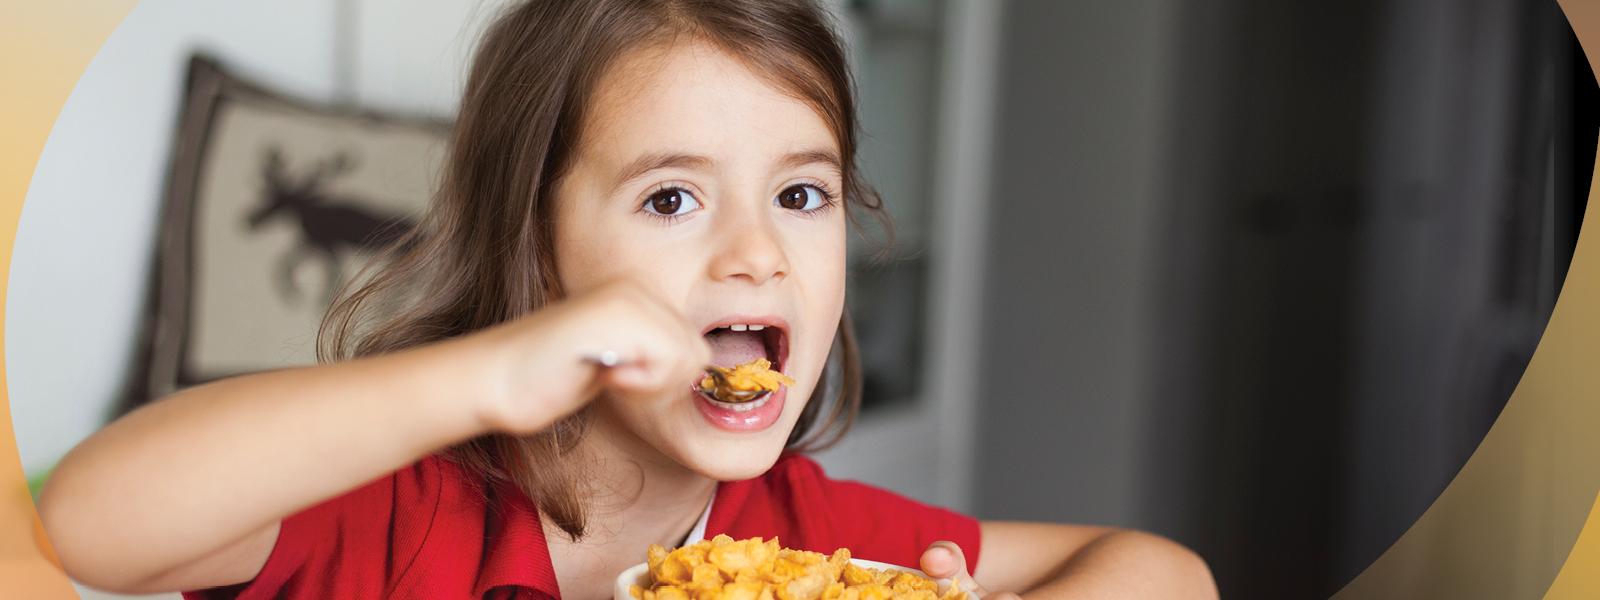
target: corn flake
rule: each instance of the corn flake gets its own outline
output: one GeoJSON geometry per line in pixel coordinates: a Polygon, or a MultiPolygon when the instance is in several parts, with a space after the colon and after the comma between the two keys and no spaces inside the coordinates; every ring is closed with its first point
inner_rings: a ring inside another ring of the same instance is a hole
{"type": "Polygon", "coordinates": [[[658,545],[650,545],[646,555],[650,578],[650,586],[632,586],[629,593],[637,600],[968,600],[968,595],[953,583],[941,596],[936,582],[913,573],[864,567],[851,563],[848,549],[838,549],[832,555],[782,548],[776,538],[735,540],[724,534],[712,539],[669,551],[658,545]]]}
{"type": "MultiPolygon", "coordinates": [[[[782,386],[792,386],[796,381],[781,372],[771,370],[772,363],[765,358],[757,358],[731,368],[716,367],[727,377],[730,388],[737,390],[750,392],[757,391],[776,391],[782,386]]],[[[708,375],[701,380],[701,389],[715,389],[715,380],[708,375]]]]}

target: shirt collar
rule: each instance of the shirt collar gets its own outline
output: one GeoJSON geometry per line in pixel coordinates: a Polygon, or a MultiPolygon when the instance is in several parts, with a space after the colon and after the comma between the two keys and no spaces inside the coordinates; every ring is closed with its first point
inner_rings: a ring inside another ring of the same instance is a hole
{"type": "MultiPolygon", "coordinates": [[[[482,598],[496,588],[512,586],[532,589],[556,600],[560,599],[559,588],[540,517],[534,502],[516,486],[506,482],[499,482],[494,486],[487,510],[485,553],[473,592],[473,598],[482,598]]],[[[710,519],[723,485],[719,484],[713,491],[712,498],[691,531],[686,543],[692,543],[705,539],[710,519]]]]}
{"type": "Polygon", "coordinates": [[[714,488],[711,500],[708,502],[706,507],[686,538],[682,544],[689,545],[706,539],[707,529],[712,508],[716,503],[716,488],[714,488]]]}
{"type": "Polygon", "coordinates": [[[507,586],[516,586],[533,589],[552,599],[560,599],[559,588],[539,514],[533,501],[517,487],[507,482],[500,482],[494,486],[485,526],[485,552],[473,593],[473,598],[481,598],[494,589],[507,586]]]}

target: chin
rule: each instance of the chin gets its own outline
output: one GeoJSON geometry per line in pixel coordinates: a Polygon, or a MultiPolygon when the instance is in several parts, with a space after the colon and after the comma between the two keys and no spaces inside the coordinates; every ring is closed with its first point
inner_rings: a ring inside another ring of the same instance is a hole
{"type": "Polygon", "coordinates": [[[773,394],[767,403],[743,412],[729,413],[716,408],[697,393],[691,393],[687,401],[695,407],[681,418],[694,422],[682,430],[693,433],[670,439],[673,447],[669,453],[677,458],[681,465],[701,475],[720,481],[736,481],[758,477],[770,469],[784,450],[806,402],[790,402],[790,397],[803,398],[809,397],[809,385],[799,389],[783,388],[773,394]]]}
{"type": "Polygon", "coordinates": [[[702,475],[720,481],[738,481],[760,476],[773,466],[784,449],[788,429],[783,429],[784,435],[779,436],[775,430],[771,436],[761,436],[762,439],[722,440],[700,444],[695,448],[687,449],[685,466],[702,475]]]}

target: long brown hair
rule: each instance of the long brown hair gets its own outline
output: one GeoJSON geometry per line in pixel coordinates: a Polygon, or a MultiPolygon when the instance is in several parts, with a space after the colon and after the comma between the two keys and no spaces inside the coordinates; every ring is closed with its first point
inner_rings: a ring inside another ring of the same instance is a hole
{"type": "MultiPolygon", "coordinates": [[[[831,127],[841,152],[845,203],[886,220],[878,197],[860,178],[855,161],[857,128],[853,88],[842,44],[831,27],[830,16],[810,0],[532,0],[509,8],[486,31],[474,58],[434,202],[418,226],[331,307],[319,331],[318,358],[324,362],[391,352],[465,334],[520,317],[562,297],[554,262],[552,190],[571,160],[594,85],[608,66],[625,51],[686,36],[721,47],[777,86],[811,105],[831,127]]],[[[512,481],[574,540],[584,534],[586,496],[580,483],[583,465],[567,456],[583,432],[588,411],[580,411],[541,432],[529,436],[486,435],[451,448],[448,455],[485,481],[512,481]]],[[[837,442],[853,421],[860,405],[861,376],[853,332],[847,314],[840,322],[827,366],[787,443],[791,451],[815,450],[837,442]]]]}

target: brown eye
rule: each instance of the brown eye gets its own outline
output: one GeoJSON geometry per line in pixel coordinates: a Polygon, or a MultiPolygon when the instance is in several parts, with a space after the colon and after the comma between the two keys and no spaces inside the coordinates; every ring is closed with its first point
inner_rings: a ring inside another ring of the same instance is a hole
{"type": "Polygon", "coordinates": [[[645,201],[642,208],[650,213],[663,216],[680,216],[698,209],[700,205],[696,199],[688,191],[681,188],[669,188],[652,193],[645,201]]]}
{"type": "Polygon", "coordinates": [[[783,190],[776,199],[776,203],[783,208],[794,210],[815,210],[824,206],[824,196],[818,189],[810,185],[793,185],[783,190]]]}

